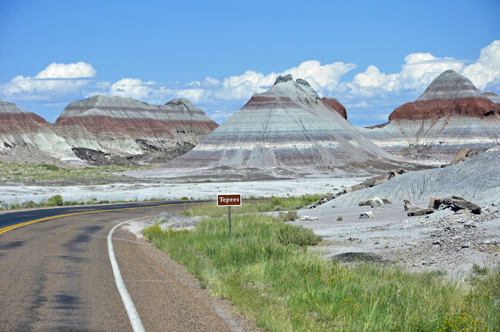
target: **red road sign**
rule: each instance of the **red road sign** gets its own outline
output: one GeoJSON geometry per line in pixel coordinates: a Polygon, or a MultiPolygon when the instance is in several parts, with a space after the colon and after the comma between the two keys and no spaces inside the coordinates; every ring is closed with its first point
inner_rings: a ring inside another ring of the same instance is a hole
{"type": "Polygon", "coordinates": [[[217,206],[240,206],[242,205],[242,201],[241,194],[217,194],[217,206]]]}

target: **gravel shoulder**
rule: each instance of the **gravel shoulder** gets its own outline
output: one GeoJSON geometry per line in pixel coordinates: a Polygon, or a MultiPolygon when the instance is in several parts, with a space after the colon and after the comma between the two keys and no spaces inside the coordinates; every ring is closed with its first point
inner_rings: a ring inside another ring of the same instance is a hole
{"type": "MultiPolygon", "coordinates": [[[[170,258],[168,254],[149,245],[139,246],[145,253],[148,256],[171,276],[171,280],[182,286],[183,291],[186,295],[182,301],[192,301],[187,298],[193,297],[194,302],[201,302],[206,306],[225,324],[224,329],[236,332],[262,332],[266,330],[256,326],[255,319],[244,316],[234,311],[234,307],[229,302],[214,295],[213,291],[209,288],[202,288],[199,280],[186,270],[185,266],[170,258]]],[[[180,215],[175,213],[163,212],[149,220],[141,221],[133,221],[122,227],[124,229],[135,235],[136,239],[139,243],[147,244],[142,235],[142,229],[156,221],[167,217],[171,222],[161,224],[163,229],[171,226],[175,229],[181,229],[192,228],[198,222],[200,218],[180,215]]],[[[210,329],[205,329],[203,322],[196,322],[199,331],[213,331],[210,329]]]]}

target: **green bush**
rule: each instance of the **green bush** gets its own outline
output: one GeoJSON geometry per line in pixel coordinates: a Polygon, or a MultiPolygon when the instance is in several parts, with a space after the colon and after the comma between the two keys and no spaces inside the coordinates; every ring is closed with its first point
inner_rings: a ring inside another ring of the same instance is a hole
{"type": "Polygon", "coordinates": [[[22,205],[23,208],[33,208],[38,206],[39,205],[35,203],[31,200],[29,201],[23,202],[22,205]]]}
{"type": "Polygon", "coordinates": [[[146,241],[151,242],[156,238],[157,238],[161,235],[163,235],[163,231],[158,223],[156,223],[152,225],[145,228],[142,232],[144,236],[146,241]]]}
{"type": "Polygon", "coordinates": [[[337,221],[342,221],[343,219],[342,215],[341,217],[340,215],[337,219],[337,221]]]}
{"type": "Polygon", "coordinates": [[[10,209],[18,209],[22,207],[19,203],[11,203],[10,205],[10,209]]]}
{"type": "Polygon", "coordinates": [[[486,275],[488,271],[487,267],[480,267],[479,265],[475,264],[474,263],[472,269],[477,273],[475,274],[482,275],[486,275]]]}
{"type": "Polygon", "coordinates": [[[165,236],[168,238],[177,236],[188,232],[187,230],[183,230],[177,231],[178,230],[173,230],[171,226],[167,229],[166,230],[162,230],[159,223],[157,223],[145,228],[142,232],[146,241],[151,242],[156,241],[154,240],[162,237],[165,236]]]}
{"type": "Polygon", "coordinates": [[[63,199],[61,195],[57,195],[50,197],[47,202],[47,206],[62,206],[63,204],[63,199]]]}
{"type": "Polygon", "coordinates": [[[296,220],[298,215],[297,216],[297,211],[293,210],[291,211],[286,212],[288,213],[280,213],[278,218],[284,222],[289,221],[294,221],[296,220]]]}
{"type": "Polygon", "coordinates": [[[45,164],[40,166],[44,167],[47,170],[54,171],[58,171],[60,170],[59,167],[58,167],[54,165],[47,165],[45,164]]]}
{"type": "Polygon", "coordinates": [[[321,237],[314,234],[312,230],[304,227],[291,225],[287,224],[280,224],[276,230],[276,235],[279,242],[284,245],[295,244],[300,246],[309,245],[316,245],[321,241],[321,237]]]}
{"type": "Polygon", "coordinates": [[[100,200],[102,201],[98,201],[97,204],[106,204],[111,202],[108,200],[100,200]]]}
{"type": "Polygon", "coordinates": [[[274,195],[271,199],[271,204],[274,208],[275,207],[279,205],[282,205],[283,199],[282,199],[278,197],[274,197],[274,195]]]}

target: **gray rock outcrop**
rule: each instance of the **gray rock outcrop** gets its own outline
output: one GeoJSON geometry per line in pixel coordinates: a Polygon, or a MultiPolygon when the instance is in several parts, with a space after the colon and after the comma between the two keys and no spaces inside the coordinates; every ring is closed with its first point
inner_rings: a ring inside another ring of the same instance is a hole
{"type": "Polygon", "coordinates": [[[455,165],[443,168],[408,173],[393,178],[385,183],[377,186],[342,195],[320,206],[319,208],[331,208],[331,206],[350,206],[357,205],[362,201],[376,197],[384,197],[393,202],[402,202],[406,199],[417,202],[428,202],[433,197],[443,197],[460,196],[467,200],[496,202],[500,201],[500,144],[475,157],[455,165]]]}

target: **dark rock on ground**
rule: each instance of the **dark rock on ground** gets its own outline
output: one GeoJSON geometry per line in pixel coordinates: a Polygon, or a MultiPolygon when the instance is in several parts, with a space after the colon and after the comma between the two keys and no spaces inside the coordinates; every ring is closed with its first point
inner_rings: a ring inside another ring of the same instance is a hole
{"type": "Polygon", "coordinates": [[[337,255],[335,255],[334,258],[340,260],[344,262],[380,262],[384,259],[380,256],[370,252],[347,252],[337,255]]]}
{"type": "Polygon", "coordinates": [[[194,145],[187,142],[178,143],[175,147],[168,149],[161,149],[153,150],[152,148],[150,153],[135,155],[120,155],[111,153],[107,153],[97,150],[79,147],[73,148],[73,151],[78,158],[95,165],[117,165],[128,164],[135,165],[153,163],[164,163],[186,153],[195,147],[194,145]]]}
{"type": "Polygon", "coordinates": [[[431,199],[429,207],[435,209],[451,208],[454,212],[461,210],[468,210],[475,214],[481,214],[481,207],[460,197],[452,196],[453,197],[437,198],[433,197],[431,199]]]}
{"type": "Polygon", "coordinates": [[[436,211],[436,209],[432,208],[419,207],[407,200],[404,200],[404,208],[407,213],[408,216],[417,216],[421,215],[430,214],[436,211]]]}

